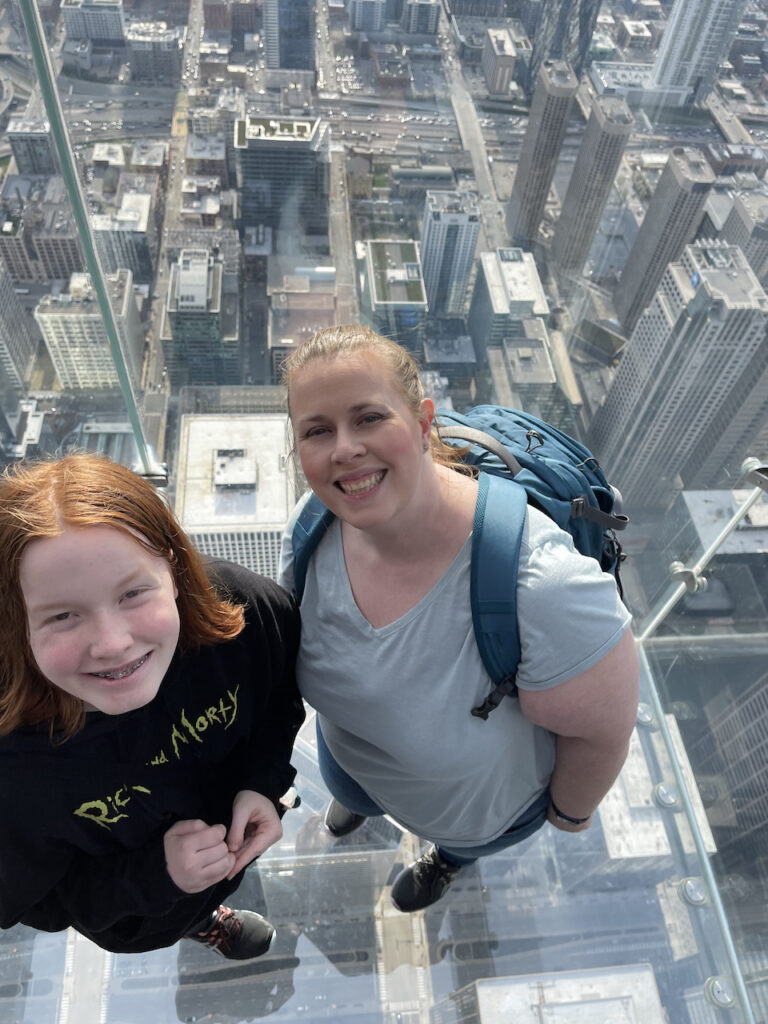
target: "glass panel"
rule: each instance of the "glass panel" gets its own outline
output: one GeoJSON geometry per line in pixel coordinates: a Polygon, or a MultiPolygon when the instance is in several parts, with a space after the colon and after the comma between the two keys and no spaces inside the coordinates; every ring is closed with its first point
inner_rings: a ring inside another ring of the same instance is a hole
{"type": "Polygon", "coordinates": [[[302,805],[285,817],[285,836],[246,877],[237,901],[267,914],[279,930],[270,956],[244,965],[221,961],[191,942],[144,955],[112,956],[71,932],[49,935],[18,925],[0,936],[0,1017],[5,1021],[239,1020],[430,1022],[611,1020],[703,1024],[768,1020],[766,913],[766,502],[757,500],[725,537],[722,531],[756,480],[742,476],[745,456],[768,457],[764,152],[764,13],[743,0],[610,3],[519,0],[316,0],[193,0],[61,0],[8,0],[0,15],[4,128],[0,292],[0,405],[6,458],[78,447],[104,451],[126,464],[165,462],[177,511],[200,549],[275,576],[280,533],[302,483],[293,478],[279,375],[281,360],[317,327],[361,320],[417,351],[438,404],[464,409],[480,401],[522,407],[587,441],[622,492],[631,520],[622,575],[643,652],[642,702],[627,764],[588,832],[570,836],[546,827],[523,845],[464,870],[446,898],[424,914],[402,916],[388,903],[389,884],[420,844],[389,820],[369,821],[355,835],[333,842],[321,826],[327,794],[318,774],[312,715],[302,731],[295,755],[302,805]],[[46,85],[45,59],[26,42],[22,13],[39,12],[54,82],[46,85]],[[107,339],[122,344],[130,384],[121,390],[107,339]]]}

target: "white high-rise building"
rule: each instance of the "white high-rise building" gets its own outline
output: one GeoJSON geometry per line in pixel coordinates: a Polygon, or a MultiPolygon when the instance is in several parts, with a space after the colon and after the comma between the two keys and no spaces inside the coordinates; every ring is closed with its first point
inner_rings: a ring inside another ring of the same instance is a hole
{"type": "Polygon", "coordinates": [[[653,71],[654,86],[685,91],[690,99],[701,100],[711,91],[720,62],[726,58],[746,4],[746,0],[676,0],[669,18],[653,71]]]}
{"type": "Polygon", "coordinates": [[[427,191],[423,220],[421,242],[422,271],[430,313],[457,316],[463,315],[469,278],[473,262],[480,224],[480,213],[477,194],[465,191],[427,191]]]}
{"type": "Polygon", "coordinates": [[[670,264],[652,300],[631,336],[609,391],[590,428],[588,442],[612,482],[619,487],[628,506],[667,507],[683,487],[704,488],[715,486],[725,471],[736,475],[760,424],[768,418],[768,299],[739,247],[708,241],[686,246],[679,261],[670,264]]]}
{"type": "MultiPolygon", "coordinates": [[[[118,377],[108,340],[107,331],[89,275],[78,273],[72,275],[68,294],[44,296],[34,313],[62,388],[87,390],[118,387],[118,377]]],[[[123,355],[134,387],[138,385],[143,344],[143,333],[133,292],[131,271],[122,268],[118,273],[107,277],[113,311],[123,355]]]]}
{"type": "Polygon", "coordinates": [[[210,557],[226,558],[276,580],[278,573],[282,533],[296,499],[296,480],[291,463],[285,413],[265,412],[255,414],[218,413],[181,416],[176,479],[176,513],[197,548],[210,557]]]}

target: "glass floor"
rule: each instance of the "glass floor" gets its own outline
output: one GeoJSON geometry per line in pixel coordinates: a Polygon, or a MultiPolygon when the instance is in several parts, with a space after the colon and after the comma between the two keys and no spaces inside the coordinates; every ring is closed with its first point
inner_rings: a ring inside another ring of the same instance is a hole
{"type": "Polygon", "coordinates": [[[107,954],[74,932],[43,935],[21,925],[0,934],[0,1023],[5,1024],[160,1024],[205,1021],[230,1024],[272,1017],[280,1022],[343,1021],[353,1024],[503,1024],[739,1024],[761,1020],[745,1001],[728,934],[721,926],[719,896],[708,883],[706,858],[716,850],[699,792],[691,777],[675,715],[658,712],[646,685],[627,763],[589,831],[571,836],[547,826],[526,842],[465,869],[441,902],[422,914],[402,915],[389,903],[389,884],[401,866],[419,852],[419,841],[385,819],[369,822],[353,835],[335,841],[321,827],[327,797],[317,771],[313,713],[302,728],[295,755],[302,805],[284,817],[285,837],[247,875],[232,904],[261,911],[277,926],[277,940],[268,957],[246,963],[229,962],[190,942],[144,955],[107,954]]]}

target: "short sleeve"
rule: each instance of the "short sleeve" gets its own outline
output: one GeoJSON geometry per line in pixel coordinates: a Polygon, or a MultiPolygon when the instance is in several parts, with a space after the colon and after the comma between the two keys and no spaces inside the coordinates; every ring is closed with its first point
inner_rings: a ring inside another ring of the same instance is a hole
{"type": "Polygon", "coordinates": [[[529,506],[521,547],[517,589],[518,620],[521,646],[521,658],[516,681],[522,689],[547,689],[585,671],[602,659],[621,638],[631,622],[631,615],[620,599],[614,577],[602,571],[597,561],[576,551],[570,536],[538,510],[529,506]]]}

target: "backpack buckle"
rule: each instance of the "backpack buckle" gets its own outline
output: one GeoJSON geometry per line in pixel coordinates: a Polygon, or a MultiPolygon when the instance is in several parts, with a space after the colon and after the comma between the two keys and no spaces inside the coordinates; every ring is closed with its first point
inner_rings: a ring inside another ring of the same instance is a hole
{"type": "Polygon", "coordinates": [[[514,674],[505,677],[500,683],[498,683],[481,704],[471,709],[471,714],[484,720],[488,719],[489,715],[501,702],[505,696],[513,695],[517,692],[516,679],[516,675],[514,674]]]}

